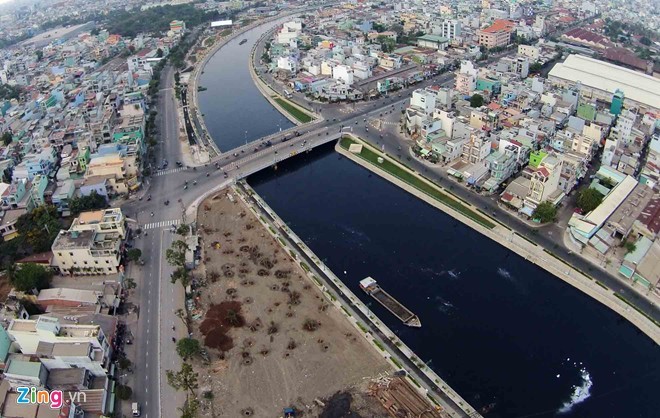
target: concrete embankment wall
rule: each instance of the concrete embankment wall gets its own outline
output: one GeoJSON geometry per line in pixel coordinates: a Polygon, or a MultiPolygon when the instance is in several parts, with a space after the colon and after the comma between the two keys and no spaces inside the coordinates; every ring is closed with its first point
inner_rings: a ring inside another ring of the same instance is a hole
{"type": "Polygon", "coordinates": [[[408,373],[408,379],[416,390],[436,405],[442,407],[451,417],[480,417],[480,414],[439,376],[416,356],[413,351],[372,312],[312,251],[285,223],[247,183],[242,182],[235,189],[240,198],[252,209],[262,224],[283,247],[301,266],[313,283],[321,290],[328,301],[339,309],[356,329],[362,335],[375,347],[377,351],[397,369],[405,369],[408,373]],[[350,313],[355,307],[369,323],[365,324],[358,318],[350,313]],[[341,294],[338,298],[323,282],[333,284],[341,294]],[[372,327],[383,335],[388,340],[385,341],[367,329],[372,327]],[[260,207],[255,208],[249,198],[242,193],[243,189],[260,207]],[[259,212],[262,211],[274,220],[272,224],[259,212]],[[310,268],[303,260],[308,259],[315,264],[310,268]],[[293,246],[286,243],[293,243],[302,250],[302,254],[293,246]],[[350,301],[350,305],[341,303],[340,298],[350,301]],[[427,383],[432,383],[433,388],[427,383]]]}
{"type": "MultiPolygon", "coordinates": [[[[361,157],[342,148],[339,143],[335,146],[336,151],[358,164],[393,183],[431,205],[441,210],[456,219],[521,256],[593,298],[622,316],[634,325],[658,344],[660,344],[660,328],[650,320],[626,303],[615,296],[609,289],[605,288],[599,283],[586,275],[554,257],[543,248],[525,239],[493,219],[489,220],[496,225],[492,230],[480,224],[419,190],[361,157]]],[[[400,164],[394,159],[374,148],[362,140],[350,134],[344,134],[353,140],[400,167],[412,173],[421,180],[426,181],[452,198],[452,193],[425,179],[417,173],[400,164]]],[[[477,208],[466,202],[456,199],[477,213],[477,208]]],[[[479,215],[489,217],[483,213],[479,215]]]]}

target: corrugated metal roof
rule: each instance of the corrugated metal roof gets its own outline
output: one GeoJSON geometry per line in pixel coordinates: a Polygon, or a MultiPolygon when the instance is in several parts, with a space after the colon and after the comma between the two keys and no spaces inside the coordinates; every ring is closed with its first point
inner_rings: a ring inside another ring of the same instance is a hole
{"type": "Polygon", "coordinates": [[[555,64],[548,76],[575,82],[580,82],[587,86],[612,93],[618,88],[624,91],[625,97],[660,110],[660,80],[636,71],[584,56],[572,54],[562,63],[555,64]]]}
{"type": "Polygon", "coordinates": [[[610,217],[637,185],[637,180],[630,176],[627,176],[621,183],[617,184],[605,198],[602,203],[585,217],[585,220],[598,226],[600,226],[610,217]]]}

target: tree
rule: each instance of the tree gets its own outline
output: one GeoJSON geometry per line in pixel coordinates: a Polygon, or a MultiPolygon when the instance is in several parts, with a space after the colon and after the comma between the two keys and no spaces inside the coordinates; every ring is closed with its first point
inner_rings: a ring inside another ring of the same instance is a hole
{"type": "Polygon", "coordinates": [[[176,233],[180,235],[184,235],[184,236],[188,234],[190,230],[190,226],[186,224],[182,224],[180,225],[179,225],[176,231],[176,233]]]}
{"type": "Polygon", "coordinates": [[[158,58],[162,58],[164,54],[163,50],[160,48],[157,49],[156,57],[158,58]]]}
{"type": "Polygon", "coordinates": [[[124,288],[129,290],[133,289],[137,287],[136,283],[134,279],[129,277],[125,277],[123,281],[123,286],[124,288]]]}
{"type": "Polygon", "coordinates": [[[132,390],[129,386],[125,385],[118,385],[115,392],[116,396],[121,400],[127,400],[131,398],[132,394],[132,390]]]}
{"type": "Polygon", "coordinates": [[[172,243],[171,248],[167,249],[166,254],[166,259],[169,264],[176,267],[183,267],[185,264],[185,253],[189,248],[185,241],[177,240],[172,243]]]}
{"type": "Polygon", "coordinates": [[[179,267],[172,273],[171,278],[171,282],[173,283],[180,282],[184,289],[190,284],[191,279],[189,274],[186,268],[184,267],[179,267]]]}
{"type": "Polygon", "coordinates": [[[5,131],[2,135],[2,141],[6,147],[8,145],[13,141],[13,136],[10,131],[5,131]]]}
{"type": "Polygon", "coordinates": [[[549,202],[545,201],[538,205],[534,211],[532,217],[534,219],[538,219],[542,223],[552,222],[556,219],[557,211],[556,206],[549,202]]]}
{"type": "Polygon", "coordinates": [[[55,238],[58,234],[61,226],[58,215],[57,209],[51,205],[42,205],[23,215],[18,218],[16,225],[19,236],[28,247],[28,249],[20,248],[26,253],[30,254],[33,252],[42,252],[49,251],[55,238]]]}
{"type": "Polygon", "coordinates": [[[393,39],[387,36],[381,35],[377,36],[377,41],[381,46],[382,51],[386,53],[392,52],[394,50],[396,43],[393,39]]]}
{"type": "Polygon", "coordinates": [[[134,262],[139,261],[142,255],[142,251],[140,249],[136,248],[132,248],[127,251],[127,257],[129,260],[134,262]]]}
{"type": "Polygon", "coordinates": [[[34,289],[40,290],[49,287],[51,276],[52,278],[52,272],[48,269],[38,264],[32,263],[26,263],[21,265],[19,269],[15,272],[14,277],[11,283],[18,291],[28,291],[34,289]]]}
{"type": "Polygon", "coordinates": [[[180,357],[184,360],[188,358],[192,357],[200,353],[201,349],[200,343],[197,339],[191,338],[183,338],[178,341],[176,347],[177,352],[180,357]]]}
{"type": "Polygon", "coordinates": [[[118,367],[123,370],[126,370],[130,368],[132,364],[132,363],[128,358],[124,357],[123,357],[118,360],[118,367]]]}
{"type": "Polygon", "coordinates": [[[595,188],[583,188],[578,194],[576,204],[582,211],[584,213],[590,212],[600,205],[603,199],[603,195],[595,188]]]}
{"type": "Polygon", "coordinates": [[[179,408],[181,414],[181,418],[195,418],[200,405],[200,401],[196,399],[187,399],[183,407],[179,408]]]}
{"type": "Polygon", "coordinates": [[[189,391],[193,398],[197,397],[194,390],[198,388],[198,373],[195,372],[190,364],[186,363],[182,363],[180,371],[176,372],[171,370],[166,370],[166,373],[168,384],[178,391],[181,390],[189,391]]]}
{"type": "Polygon", "coordinates": [[[536,73],[540,73],[542,69],[542,64],[539,62],[535,62],[529,66],[529,72],[533,74],[536,73]]]}
{"type": "Polygon", "coordinates": [[[82,212],[107,208],[108,204],[105,197],[101,195],[99,195],[96,191],[92,191],[89,195],[76,197],[71,200],[69,205],[70,211],[73,215],[77,215],[82,212]]]}
{"type": "Polygon", "coordinates": [[[639,41],[640,43],[647,46],[650,46],[652,42],[648,37],[644,36],[639,39],[639,41]]]}
{"type": "Polygon", "coordinates": [[[624,249],[625,247],[627,253],[630,253],[635,251],[637,247],[636,246],[635,242],[631,241],[625,241],[624,245],[624,249]]]}
{"type": "Polygon", "coordinates": [[[35,52],[37,59],[37,61],[41,61],[43,58],[43,52],[42,50],[38,50],[35,52]]]}
{"type": "Polygon", "coordinates": [[[483,96],[479,94],[474,94],[470,99],[470,107],[475,108],[483,106],[484,100],[483,96]]]}

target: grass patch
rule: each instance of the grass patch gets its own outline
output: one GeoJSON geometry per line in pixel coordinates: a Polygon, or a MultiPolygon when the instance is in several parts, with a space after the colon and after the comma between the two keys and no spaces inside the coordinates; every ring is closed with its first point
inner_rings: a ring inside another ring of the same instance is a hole
{"type": "Polygon", "coordinates": [[[266,223],[266,221],[264,217],[262,216],[260,216],[260,220],[264,223],[266,223]]]}
{"type": "Polygon", "coordinates": [[[596,281],[596,284],[603,288],[603,289],[608,290],[610,289],[605,285],[599,281],[596,281]]]}
{"type": "Polygon", "coordinates": [[[275,235],[276,235],[276,232],[274,228],[270,226],[268,227],[272,234],[275,235]]]}
{"type": "MultiPolygon", "coordinates": [[[[396,164],[387,159],[381,164],[377,161],[379,155],[367,147],[363,147],[362,151],[359,156],[379,168],[442,203],[459,212],[488,229],[493,229],[495,225],[484,217],[480,215],[463,204],[451,198],[437,188],[417,177],[409,171],[406,171],[396,164]]],[[[345,137],[340,140],[340,146],[347,150],[351,144],[356,143],[352,139],[345,137]]]]}
{"type": "Polygon", "coordinates": [[[342,305],[342,310],[350,317],[352,317],[352,314],[343,306],[342,305]]]}
{"type": "Polygon", "coordinates": [[[359,328],[366,334],[370,332],[369,331],[361,322],[358,322],[356,323],[359,328]]]}
{"type": "Polygon", "coordinates": [[[618,293],[614,293],[615,296],[630,306],[638,312],[644,316],[652,322],[658,327],[660,327],[660,323],[658,322],[647,314],[634,305],[624,297],[618,293]]]}
{"type": "Polygon", "coordinates": [[[309,267],[306,263],[302,262],[301,261],[300,265],[306,272],[310,272],[310,268],[309,267]]]}
{"type": "Polygon", "coordinates": [[[382,351],[385,351],[385,349],[383,345],[378,341],[374,339],[373,341],[376,346],[382,351]]]}
{"type": "Polygon", "coordinates": [[[417,380],[413,378],[413,377],[409,375],[410,376],[408,376],[411,381],[418,387],[421,388],[421,386],[417,381],[417,380]]]}
{"type": "Polygon", "coordinates": [[[275,101],[287,112],[300,122],[303,123],[307,123],[313,120],[311,116],[297,108],[288,101],[280,98],[276,98],[275,101]]]}
{"type": "Polygon", "coordinates": [[[402,368],[402,364],[395,358],[394,357],[390,357],[390,359],[397,367],[401,369],[402,368]]]}
{"type": "Polygon", "coordinates": [[[321,286],[321,282],[318,280],[316,276],[312,276],[312,280],[319,286],[321,286]]]}
{"type": "Polygon", "coordinates": [[[427,392],[427,396],[431,401],[431,402],[437,406],[441,406],[440,405],[436,399],[429,394],[427,392]]]}
{"type": "Polygon", "coordinates": [[[278,239],[282,246],[286,246],[286,244],[282,237],[278,237],[278,239]]]}

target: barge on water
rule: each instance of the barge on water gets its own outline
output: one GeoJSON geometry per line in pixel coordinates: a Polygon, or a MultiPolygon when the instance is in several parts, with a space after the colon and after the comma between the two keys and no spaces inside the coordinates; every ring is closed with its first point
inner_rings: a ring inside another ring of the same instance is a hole
{"type": "Polygon", "coordinates": [[[360,281],[360,288],[372,297],[403,322],[405,325],[418,328],[421,327],[421,322],[418,317],[409,310],[380,287],[374,279],[370,277],[368,277],[360,281]]]}

